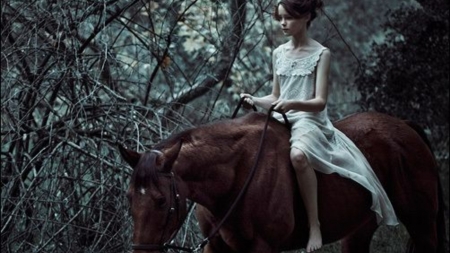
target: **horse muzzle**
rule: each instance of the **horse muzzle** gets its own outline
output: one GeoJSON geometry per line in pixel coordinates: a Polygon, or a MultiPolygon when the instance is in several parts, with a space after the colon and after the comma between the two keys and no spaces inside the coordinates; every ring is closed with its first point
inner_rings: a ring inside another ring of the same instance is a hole
{"type": "Polygon", "coordinates": [[[157,253],[158,252],[166,252],[167,249],[165,245],[149,244],[133,244],[132,247],[133,252],[138,251],[153,252],[157,253]]]}

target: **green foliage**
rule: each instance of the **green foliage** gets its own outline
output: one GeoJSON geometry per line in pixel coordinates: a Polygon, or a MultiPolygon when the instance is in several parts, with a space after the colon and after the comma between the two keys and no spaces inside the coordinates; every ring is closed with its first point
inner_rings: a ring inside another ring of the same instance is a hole
{"type": "Polygon", "coordinates": [[[449,23],[448,19],[449,13],[447,1],[438,1],[439,5],[435,2],[431,5],[425,5],[421,7],[404,7],[392,13],[389,20],[385,25],[386,33],[386,38],[384,42],[379,44],[373,43],[373,53],[364,61],[363,71],[356,80],[356,84],[362,95],[361,104],[364,108],[384,112],[420,123],[428,128],[448,126],[449,94],[448,88],[449,78],[449,23]]]}
{"type": "MultiPolygon", "coordinates": [[[[414,7],[403,7],[391,13],[388,22],[384,25],[386,37],[382,43],[374,43],[371,54],[363,61],[363,71],[357,77],[355,83],[361,94],[360,105],[366,110],[375,110],[419,123],[428,133],[439,167],[444,196],[448,196],[449,156],[449,59],[449,2],[445,0],[430,1],[419,0],[420,6],[414,7]]],[[[445,223],[448,232],[448,216],[445,223]]],[[[445,198],[447,208],[449,198],[445,198]]]]}

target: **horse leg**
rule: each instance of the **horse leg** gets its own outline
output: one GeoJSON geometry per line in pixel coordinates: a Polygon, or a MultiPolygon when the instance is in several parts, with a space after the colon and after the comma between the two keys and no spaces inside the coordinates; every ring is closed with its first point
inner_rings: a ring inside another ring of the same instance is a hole
{"type": "Polygon", "coordinates": [[[244,243],[249,246],[242,246],[240,250],[236,251],[230,248],[222,238],[221,236],[214,236],[204,249],[203,253],[235,253],[239,252],[258,253],[278,253],[279,251],[274,249],[274,248],[261,239],[254,239],[252,242],[244,243]]]}
{"type": "Polygon", "coordinates": [[[373,236],[378,227],[378,225],[375,218],[371,219],[365,224],[356,230],[351,234],[342,240],[341,245],[341,249],[342,253],[370,253],[370,244],[373,236]]]}
{"type": "Polygon", "coordinates": [[[409,233],[410,237],[410,242],[409,240],[407,252],[410,253],[432,253],[437,252],[437,234],[436,223],[434,219],[428,221],[424,216],[413,221],[405,222],[404,224],[409,233]]]}
{"type": "Polygon", "coordinates": [[[210,239],[210,241],[205,247],[203,251],[203,253],[237,253],[237,252],[231,249],[225,242],[222,238],[221,236],[214,236],[214,237],[210,239]]]}
{"type": "Polygon", "coordinates": [[[261,238],[255,238],[249,251],[247,252],[252,253],[262,253],[260,252],[269,253],[276,253],[281,252],[273,248],[273,246],[269,245],[266,241],[261,238]]]}
{"type": "Polygon", "coordinates": [[[429,187],[423,186],[420,188],[411,190],[403,195],[408,197],[394,199],[397,208],[396,210],[398,218],[402,221],[410,236],[410,240],[408,244],[408,248],[406,252],[411,253],[434,253],[438,252],[439,239],[438,238],[438,231],[437,227],[442,224],[438,224],[438,214],[439,210],[438,203],[437,204],[438,198],[432,196],[438,195],[437,190],[433,189],[431,182],[429,187]]]}

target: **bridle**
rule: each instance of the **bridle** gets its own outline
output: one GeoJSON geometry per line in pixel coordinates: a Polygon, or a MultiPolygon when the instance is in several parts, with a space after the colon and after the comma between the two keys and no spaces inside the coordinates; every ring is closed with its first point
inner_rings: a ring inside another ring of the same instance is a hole
{"type": "MultiPolygon", "coordinates": [[[[162,244],[164,236],[166,233],[166,229],[173,215],[176,214],[175,218],[177,223],[180,221],[180,197],[178,189],[175,178],[174,172],[172,171],[170,172],[157,172],[158,176],[162,176],[169,177],[170,181],[170,205],[167,212],[166,219],[163,232],[161,235],[160,244],[132,244],[132,250],[140,250],[153,251],[157,250],[166,252],[169,249],[184,250],[182,251],[193,252],[191,248],[187,248],[173,245],[169,243],[175,238],[181,227],[181,223],[177,230],[173,232],[168,241],[162,244]]],[[[161,151],[153,150],[156,152],[160,152],[161,151]]],[[[193,205],[192,203],[189,211],[193,205]]]]}
{"type": "MultiPolygon", "coordinates": [[[[258,150],[254,165],[248,175],[243,187],[237,196],[225,215],[220,222],[214,229],[209,236],[204,239],[196,247],[183,247],[174,245],[169,243],[175,238],[184,222],[185,218],[176,231],[175,230],[167,242],[158,244],[132,244],[132,250],[142,250],[153,251],[157,250],[165,252],[169,249],[173,249],[188,252],[196,252],[202,249],[219,230],[230,215],[246,191],[255,173],[258,166],[264,142],[269,121],[275,106],[272,106],[268,111],[268,113],[260,141],[258,150]]],[[[158,175],[169,176],[171,181],[171,203],[166,219],[163,233],[161,235],[161,243],[163,239],[167,225],[168,224],[173,213],[176,212],[177,223],[180,219],[179,205],[180,197],[174,174],[171,170],[171,172],[158,172],[158,175]]],[[[242,97],[238,106],[231,117],[234,119],[240,107],[244,101],[242,97]]],[[[286,124],[289,128],[289,123],[285,114],[281,113],[286,124]]],[[[194,207],[194,203],[192,203],[187,213],[194,207]]],[[[252,110],[256,111],[256,107],[254,105],[252,110]]],[[[155,152],[162,152],[157,150],[152,150],[155,152]]]]}

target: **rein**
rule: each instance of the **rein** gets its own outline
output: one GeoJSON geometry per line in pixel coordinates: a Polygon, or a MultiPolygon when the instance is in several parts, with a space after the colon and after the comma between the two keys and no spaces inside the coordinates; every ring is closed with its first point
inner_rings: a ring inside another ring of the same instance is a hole
{"type": "MultiPolygon", "coordinates": [[[[234,210],[237,204],[242,198],[249,186],[258,166],[269,122],[272,112],[276,112],[274,109],[275,105],[272,105],[268,111],[263,131],[260,140],[257,155],[253,166],[245,182],[243,187],[229,208],[227,212],[220,222],[209,235],[209,236],[205,238],[195,247],[182,247],[170,244],[170,243],[176,236],[180,230],[182,225],[176,230],[167,242],[159,245],[153,244],[132,244],[132,250],[157,250],[166,252],[169,249],[179,250],[187,252],[196,252],[204,248],[211,238],[216,235],[219,230],[234,210]]],[[[176,209],[178,219],[178,206],[179,196],[173,172],[169,174],[171,181],[172,195],[175,196],[175,207],[172,206],[169,210],[169,212],[166,222],[167,224],[171,215],[176,209]]],[[[237,113],[244,101],[244,97],[240,101],[231,118],[233,119],[236,117],[237,113]]],[[[282,114],[285,124],[289,126],[289,121],[284,113],[278,112],[282,114]]],[[[189,213],[195,203],[192,203],[188,212],[189,213]]],[[[257,111],[254,105],[252,107],[254,111],[257,111]]],[[[167,173],[163,174],[167,176],[167,173]]]]}
{"type": "MultiPolygon", "coordinates": [[[[220,222],[214,229],[207,238],[206,238],[198,245],[204,245],[200,248],[202,248],[209,242],[210,238],[214,236],[218,231],[230,215],[235,208],[237,204],[247,190],[250,183],[253,178],[259,163],[264,142],[267,130],[268,125],[271,115],[274,110],[275,105],[270,107],[267,115],[264,127],[263,132],[260,139],[259,146],[255,162],[249,174],[243,187],[237,196],[225,215],[220,222]]],[[[232,119],[236,116],[238,110],[243,102],[242,98],[237,108],[233,114],[232,119]]],[[[282,113],[286,125],[289,125],[288,119],[284,113],[282,113]]],[[[256,108],[253,104],[253,110],[256,111],[256,108]]]]}

